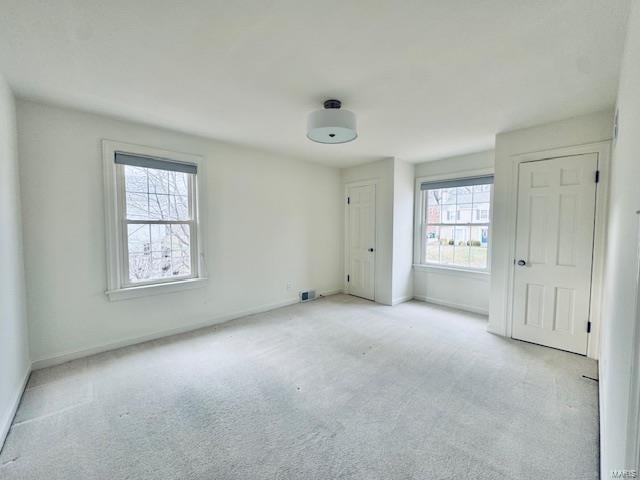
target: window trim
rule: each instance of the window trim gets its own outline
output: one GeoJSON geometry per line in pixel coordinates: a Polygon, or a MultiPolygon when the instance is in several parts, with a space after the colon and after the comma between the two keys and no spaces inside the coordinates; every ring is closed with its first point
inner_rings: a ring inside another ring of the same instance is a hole
{"type": "Polygon", "coordinates": [[[207,278],[205,271],[202,233],[203,227],[201,220],[204,216],[201,210],[201,187],[198,178],[202,176],[203,157],[194,155],[104,139],[102,143],[102,154],[104,178],[107,272],[107,295],[111,301],[163,293],[168,293],[201,286],[207,278]],[[191,247],[192,257],[192,272],[195,268],[194,274],[173,279],[163,279],[146,282],[130,283],[125,275],[127,263],[124,253],[124,224],[118,213],[124,211],[124,182],[121,165],[115,163],[115,152],[123,152],[194,164],[198,166],[198,173],[192,178],[193,200],[192,243],[191,247]]]}
{"type": "MultiPolygon", "coordinates": [[[[491,188],[490,203],[490,213],[488,221],[489,235],[490,240],[487,251],[487,268],[478,268],[455,265],[447,265],[431,262],[427,262],[423,257],[423,241],[426,230],[426,224],[422,222],[424,215],[425,202],[423,200],[423,191],[421,188],[422,183],[452,180],[474,177],[478,177],[490,175],[494,175],[494,170],[491,168],[461,170],[445,174],[417,177],[415,181],[415,192],[414,209],[415,213],[414,222],[414,269],[426,269],[449,270],[460,273],[479,274],[491,274],[492,240],[493,210],[494,188],[491,188]]],[[[476,225],[483,225],[488,222],[484,222],[476,225]]]]}

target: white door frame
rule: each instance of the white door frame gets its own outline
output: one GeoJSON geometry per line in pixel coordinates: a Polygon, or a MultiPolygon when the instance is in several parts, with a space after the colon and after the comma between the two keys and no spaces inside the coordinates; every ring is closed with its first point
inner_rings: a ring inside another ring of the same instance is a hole
{"type": "MultiPolygon", "coordinates": [[[[633,335],[632,362],[631,368],[630,389],[628,410],[627,431],[627,442],[626,461],[625,466],[640,471],[640,322],[640,231],[640,221],[636,220],[639,223],[635,226],[638,233],[638,243],[636,259],[636,294],[635,323],[633,335]]],[[[640,216],[640,211],[636,211],[637,216],[640,216]]],[[[604,438],[603,434],[600,438],[604,438]]]]}
{"type": "Polygon", "coordinates": [[[588,335],[587,356],[594,359],[599,359],[599,353],[602,310],[602,300],[606,238],[608,192],[610,172],[611,144],[610,140],[594,143],[546,150],[515,155],[511,157],[512,163],[512,178],[510,186],[509,198],[511,225],[513,236],[513,241],[509,243],[509,249],[507,306],[507,327],[506,336],[512,338],[514,315],[513,309],[515,270],[513,262],[515,258],[519,167],[521,163],[571,156],[595,153],[598,159],[599,181],[596,191],[596,203],[594,231],[593,263],[592,267],[590,311],[589,320],[591,324],[591,331],[588,335]]]}
{"type": "Polygon", "coordinates": [[[353,187],[364,186],[372,186],[374,198],[373,206],[374,210],[374,240],[376,244],[374,247],[374,253],[373,265],[374,279],[373,283],[374,287],[374,302],[376,298],[376,278],[377,274],[376,270],[378,245],[377,244],[377,224],[376,220],[377,206],[377,189],[378,179],[365,180],[345,183],[344,188],[344,230],[345,234],[344,253],[344,259],[343,292],[350,295],[349,286],[349,282],[347,282],[347,275],[349,275],[350,257],[350,241],[349,208],[348,200],[349,193],[349,189],[353,187]]]}

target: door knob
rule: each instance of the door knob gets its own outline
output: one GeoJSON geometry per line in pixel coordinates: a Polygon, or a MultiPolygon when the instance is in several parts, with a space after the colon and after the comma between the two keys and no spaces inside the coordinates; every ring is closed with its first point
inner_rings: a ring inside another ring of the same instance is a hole
{"type": "Polygon", "coordinates": [[[526,265],[526,261],[521,259],[522,260],[518,260],[517,263],[520,266],[524,266],[526,265]]]}
{"type": "Polygon", "coordinates": [[[369,252],[373,252],[375,250],[373,248],[369,248],[368,250],[369,252]]]}

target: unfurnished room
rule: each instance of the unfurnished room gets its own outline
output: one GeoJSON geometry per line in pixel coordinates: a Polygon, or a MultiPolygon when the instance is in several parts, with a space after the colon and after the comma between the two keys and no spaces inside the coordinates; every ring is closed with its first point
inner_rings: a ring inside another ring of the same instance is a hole
{"type": "Polygon", "coordinates": [[[640,0],[297,0],[138,0],[0,0],[0,480],[606,480],[640,477],[640,0]]]}

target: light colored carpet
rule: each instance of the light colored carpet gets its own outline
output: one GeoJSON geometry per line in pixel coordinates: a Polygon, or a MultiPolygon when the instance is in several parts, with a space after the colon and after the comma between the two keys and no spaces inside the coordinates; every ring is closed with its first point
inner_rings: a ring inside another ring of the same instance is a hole
{"type": "Polygon", "coordinates": [[[487,334],[485,318],[417,302],[388,307],[338,294],[312,303],[292,306],[238,320],[219,326],[102,354],[33,373],[7,442],[0,456],[0,478],[57,480],[274,479],[581,479],[598,479],[597,383],[580,375],[596,375],[596,363],[579,356],[487,334]]]}

